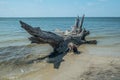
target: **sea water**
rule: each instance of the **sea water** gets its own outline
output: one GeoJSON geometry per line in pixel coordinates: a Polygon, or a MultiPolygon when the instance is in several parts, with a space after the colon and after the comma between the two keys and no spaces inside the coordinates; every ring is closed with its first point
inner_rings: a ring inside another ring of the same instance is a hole
{"type": "MultiPolygon", "coordinates": [[[[39,27],[43,30],[50,31],[54,31],[55,29],[59,29],[64,31],[67,30],[71,30],[71,28],[74,24],[75,18],[73,17],[48,17],[50,18],[44,17],[45,18],[41,17],[43,18],[0,18],[0,47],[14,46],[30,44],[30,43],[27,38],[30,36],[29,34],[20,27],[19,20],[21,20],[29,24],[34,27],[39,27]]],[[[116,17],[88,17],[86,18],[85,18],[83,27],[90,31],[91,32],[90,36],[91,38],[101,40],[99,45],[112,45],[116,44],[116,45],[120,44],[120,18],[116,17]],[[104,42],[103,40],[104,38],[104,42]]]]}
{"type": "MultiPolygon", "coordinates": [[[[39,27],[43,30],[50,31],[54,32],[56,30],[54,29],[59,29],[63,31],[67,30],[71,30],[71,28],[75,23],[75,17],[44,17],[20,18],[13,18],[1,17],[0,20],[0,51],[1,53],[3,47],[6,48],[13,46],[22,46],[29,45],[30,43],[30,41],[28,39],[30,36],[25,30],[20,27],[21,26],[19,22],[19,20],[21,20],[29,24],[34,27],[39,27]]],[[[97,47],[96,45],[93,49],[94,51],[101,49],[102,51],[101,47],[103,47],[105,50],[106,48],[108,49],[106,53],[107,54],[118,55],[120,56],[120,23],[120,18],[118,17],[85,17],[85,18],[84,22],[83,27],[90,31],[90,35],[86,38],[89,39],[87,40],[94,39],[98,41],[97,47]],[[118,53],[113,53],[113,52],[117,52],[118,53]],[[111,50],[112,48],[112,52],[111,50]],[[95,48],[96,47],[98,48],[95,48]]],[[[99,54],[102,54],[101,51],[99,54]]],[[[94,52],[95,55],[95,53],[97,54],[96,52],[94,52]]],[[[92,45],[91,48],[93,47],[92,45]]]]}

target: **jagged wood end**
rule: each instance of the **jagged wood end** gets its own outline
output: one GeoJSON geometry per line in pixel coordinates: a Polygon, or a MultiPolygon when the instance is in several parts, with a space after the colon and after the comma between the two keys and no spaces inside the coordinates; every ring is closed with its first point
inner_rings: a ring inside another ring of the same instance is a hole
{"type": "Polygon", "coordinates": [[[83,25],[85,15],[83,14],[82,18],[81,19],[79,29],[81,33],[83,25]]]}
{"type": "Polygon", "coordinates": [[[42,43],[47,43],[51,45],[53,47],[57,46],[61,41],[64,41],[63,37],[60,36],[54,33],[48,31],[44,31],[37,27],[38,28],[34,27],[31,27],[33,26],[29,25],[26,23],[22,21],[20,21],[21,27],[27,31],[30,35],[31,35],[33,36],[28,39],[33,43],[39,43],[37,44],[42,43]]]}

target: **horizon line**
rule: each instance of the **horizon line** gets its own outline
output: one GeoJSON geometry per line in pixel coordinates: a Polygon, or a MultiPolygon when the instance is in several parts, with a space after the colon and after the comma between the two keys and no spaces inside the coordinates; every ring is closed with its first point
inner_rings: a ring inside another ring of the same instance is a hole
{"type": "MultiPolygon", "coordinates": [[[[47,17],[43,16],[44,17],[40,16],[42,17],[38,16],[34,16],[36,17],[32,16],[30,16],[24,17],[26,16],[22,16],[18,17],[20,16],[16,17],[15,16],[11,17],[13,16],[9,17],[5,16],[1,17],[0,15],[0,18],[61,18],[59,17],[63,18],[66,17],[64,18],[68,17],[72,17],[74,16],[52,16],[54,17],[50,16],[47,17]]],[[[92,18],[96,17],[94,18],[99,17],[103,18],[102,17],[104,18],[105,17],[107,18],[108,17],[108,18],[112,17],[110,18],[115,17],[117,18],[117,16],[87,16],[86,17],[90,18],[88,17],[94,17],[92,18]]],[[[76,16],[73,17],[77,17],[78,16],[76,16]]],[[[81,16],[80,16],[79,17],[83,17],[81,16]]],[[[118,18],[120,17],[119,15],[118,18]]]]}

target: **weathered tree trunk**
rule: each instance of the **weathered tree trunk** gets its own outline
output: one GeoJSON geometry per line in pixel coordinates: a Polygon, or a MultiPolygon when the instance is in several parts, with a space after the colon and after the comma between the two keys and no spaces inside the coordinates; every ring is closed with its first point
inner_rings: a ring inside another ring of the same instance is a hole
{"type": "Polygon", "coordinates": [[[88,41],[87,42],[85,38],[89,33],[89,31],[87,31],[84,29],[82,29],[83,22],[84,18],[84,14],[80,23],[80,27],[79,24],[79,19],[76,20],[78,20],[76,24],[77,28],[76,26],[76,30],[78,29],[80,30],[79,33],[75,34],[77,35],[72,35],[72,34],[68,36],[60,36],[54,33],[46,31],[41,30],[39,27],[33,27],[21,21],[20,20],[21,27],[27,31],[32,37],[29,38],[29,39],[32,43],[36,43],[38,44],[42,43],[46,43],[50,44],[53,48],[54,50],[51,54],[46,57],[51,58],[61,55],[63,55],[62,57],[66,54],[69,49],[68,44],[71,43],[78,45],[85,44],[96,44],[97,42],[96,40],[88,41]]]}

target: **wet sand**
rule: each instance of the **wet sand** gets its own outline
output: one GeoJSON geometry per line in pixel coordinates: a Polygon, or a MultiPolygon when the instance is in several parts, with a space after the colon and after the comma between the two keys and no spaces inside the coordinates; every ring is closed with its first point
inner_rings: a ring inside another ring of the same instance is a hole
{"type": "MultiPolygon", "coordinates": [[[[64,61],[61,64],[59,68],[60,69],[54,69],[53,64],[47,63],[44,61],[40,62],[36,62],[28,65],[25,64],[25,65],[15,67],[14,65],[13,69],[12,67],[13,71],[9,72],[9,74],[3,76],[2,75],[0,79],[3,80],[119,80],[120,78],[120,57],[114,56],[103,56],[91,54],[88,53],[92,52],[84,46],[86,45],[83,45],[79,47],[79,49],[81,52],[82,53],[78,55],[72,54],[74,53],[69,53],[64,57],[64,61]]],[[[7,67],[10,69],[12,68],[7,67]]],[[[97,51],[96,52],[97,54],[97,51]]]]}

